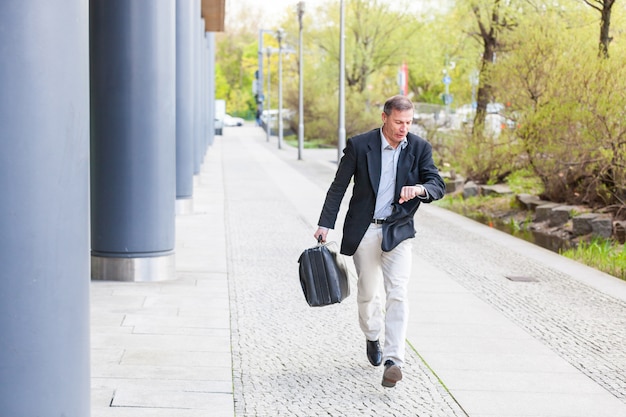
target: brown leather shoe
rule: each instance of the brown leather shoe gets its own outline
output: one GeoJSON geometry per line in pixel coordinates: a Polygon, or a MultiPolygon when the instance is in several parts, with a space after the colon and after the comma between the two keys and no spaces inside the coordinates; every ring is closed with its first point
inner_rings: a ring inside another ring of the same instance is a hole
{"type": "Polygon", "coordinates": [[[402,372],[400,367],[395,364],[392,360],[387,360],[385,363],[385,369],[383,373],[382,386],[390,388],[395,387],[396,383],[402,379],[402,372]]]}

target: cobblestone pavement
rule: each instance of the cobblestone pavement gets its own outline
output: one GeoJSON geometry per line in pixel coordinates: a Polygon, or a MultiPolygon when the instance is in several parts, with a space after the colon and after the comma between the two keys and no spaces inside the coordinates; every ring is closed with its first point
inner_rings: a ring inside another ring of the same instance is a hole
{"type": "MultiPolygon", "coordinates": [[[[429,245],[414,245],[415,256],[427,258],[441,270],[446,272],[466,289],[491,305],[538,340],[542,341],[572,365],[626,404],[626,304],[624,300],[612,297],[572,278],[566,274],[544,265],[530,263],[527,257],[469,230],[459,239],[459,229],[447,227],[448,215],[445,224],[437,214],[438,209],[426,206],[416,214],[418,234],[429,237],[429,245]],[[514,281],[506,277],[530,278],[530,281],[514,281]]],[[[309,170],[301,171],[319,180],[320,174],[309,170]]]]}
{"type": "MultiPolygon", "coordinates": [[[[305,161],[298,161],[295,148],[276,149],[276,137],[267,142],[258,127],[227,128],[224,135],[216,140],[195,183],[194,214],[177,216],[177,279],[165,282],[93,282],[91,287],[92,415],[100,417],[219,417],[322,416],[487,417],[626,417],[626,283],[429,204],[415,215],[420,244],[413,245],[415,265],[409,294],[412,310],[409,326],[405,377],[393,390],[381,387],[382,368],[369,366],[365,353],[365,342],[359,328],[354,294],[339,305],[313,309],[306,304],[299,282],[297,260],[303,249],[315,243],[312,235],[325,193],[336,169],[337,150],[305,150],[305,161]],[[525,277],[526,281],[514,282],[506,277],[525,277]]],[[[344,206],[329,240],[337,240],[345,210],[344,206]]]]}
{"type": "Polygon", "coordinates": [[[626,302],[607,295],[547,266],[529,263],[527,258],[506,247],[502,247],[469,231],[461,239],[455,238],[460,231],[442,227],[435,214],[428,210],[420,212],[420,232],[430,236],[431,244],[419,247],[420,255],[430,259],[468,290],[493,306],[536,338],[549,346],[572,365],[626,404],[626,302]],[[521,277],[534,280],[529,282],[510,281],[507,277],[521,277]],[[454,254],[452,263],[449,254],[454,254]]]}
{"type": "MultiPolygon", "coordinates": [[[[358,328],[355,297],[351,296],[341,304],[322,308],[310,308],[305,302],[297,276],[297,261],[302,249],[315,243],[312,237],[315,220],[289,201],[293,199],[280,180],[272,176],[266,163],[282,163],[274,157],[266,159],[267,146],[255,140],[238,137],[227,137],[222,143],[225,190],[225,217],[229,268],[235,412],[237,416],[401,416],[460,417],[466,415],[415,353],[407,347],[407,361],[404,369],[405,379],[392,390],[381,387],[382,367],[374,368],[366,361],[364,338],[358,328]]],[[[315,210],[321,207],[318,191],[315,210]]]]}

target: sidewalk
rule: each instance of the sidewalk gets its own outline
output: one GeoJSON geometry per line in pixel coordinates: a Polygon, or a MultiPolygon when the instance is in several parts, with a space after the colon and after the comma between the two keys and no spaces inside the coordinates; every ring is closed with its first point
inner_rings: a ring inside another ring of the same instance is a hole
{"type": "Polygon", "coordinates": [[[92,281],[91,287],[92,391],[92,417],[162,417],[233,416],[233,388],[232,384],[230,312],[224,221],[224,191],[221,169],[221,157],[218,145],[208,153],[201,173],[194,181],[194,214],[176,216],[176,249],[177,279],[173,281],[132,283],[92,281]]]}
{"type": "MultiPolygon", "coordinates": [[[[297,277],[297,259],[303,249],[315,243],[312,236],[326,190],[336,170],[337,150],[304,150],[302,162],[293,148],[277,149],[275,136],[268,143],[261,128],[247,127],[226,129],[209,150],[194,189],[194,214],[177,216],[176,280],[158,283],[92,282],[92,417],[317,416],[626,417],[626,283],[432,205],[421,207],[416,216],[418,235],[415,244],[405,379],[393,390],[380,387],[382,369],[369,366],[356,315],[355,291],[343,304],[311,309],[304,300],[297,277]]],[[[328,237],[339,242],[341,223],[328,237]]]]}

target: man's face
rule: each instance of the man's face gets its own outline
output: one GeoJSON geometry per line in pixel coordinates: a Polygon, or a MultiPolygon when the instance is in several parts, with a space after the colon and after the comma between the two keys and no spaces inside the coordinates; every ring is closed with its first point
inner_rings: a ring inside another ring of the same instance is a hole
{"type": "Polygon", "coordinates": [[[413,121],[413,110],[411,109],[404,111],[400,111],[394,109],[389,116],[382,112],[383,130],[383,134],[387,140],[394,148],[403,141],[406,136],[413,121]]]}

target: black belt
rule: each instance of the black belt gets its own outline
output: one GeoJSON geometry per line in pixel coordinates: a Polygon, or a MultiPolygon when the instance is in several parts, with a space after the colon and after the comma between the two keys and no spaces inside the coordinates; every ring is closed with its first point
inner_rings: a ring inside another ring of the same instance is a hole
{"type": "Polygon", "coordinates": [[[373,219],[372,218],[371,223],[376,224],[378,224],[379,225],[384,223],[386,219],[373,219]]]}

